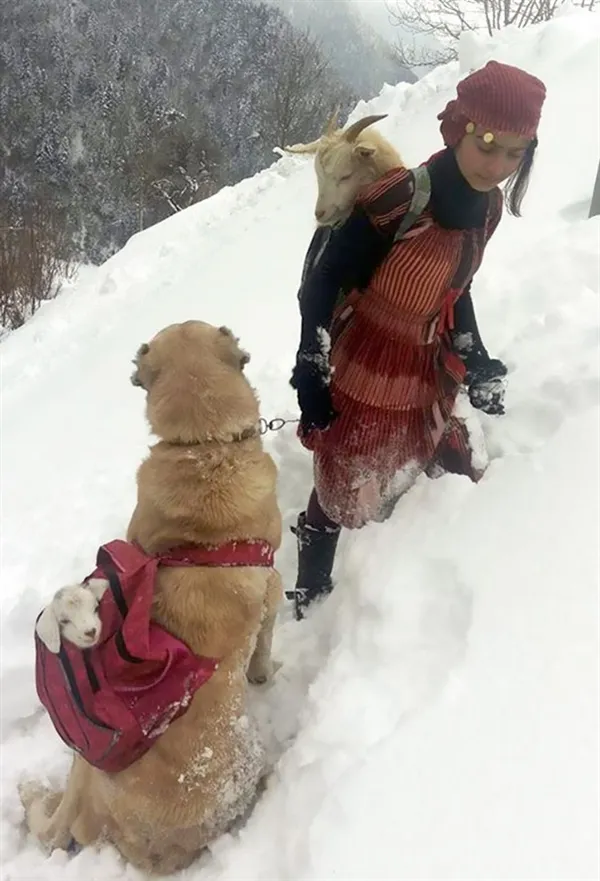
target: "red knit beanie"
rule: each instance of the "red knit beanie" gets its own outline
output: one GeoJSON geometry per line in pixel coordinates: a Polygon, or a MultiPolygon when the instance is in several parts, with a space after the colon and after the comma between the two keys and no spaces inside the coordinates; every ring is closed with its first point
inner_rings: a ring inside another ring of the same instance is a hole
{"type": "Polygon", "coordinates": [[[494,133],[508,132],[527,138],[532,138],[536,135],[542,108],[546,95],[546,88],[540,80],[519,68],[494,61],[490,61],[481,69],[471,74],[457,85],[457,99],[449,102],[437,118],[441,121],[440,130],[446,146],[455,147],[464,136],[467,124],[471,122],[484,127],[494,133]]]}

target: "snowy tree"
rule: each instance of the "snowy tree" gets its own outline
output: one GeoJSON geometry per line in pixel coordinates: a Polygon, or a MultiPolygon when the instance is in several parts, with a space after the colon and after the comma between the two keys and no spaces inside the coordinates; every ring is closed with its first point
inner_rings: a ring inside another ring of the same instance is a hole
{"type": "Polygon", "coordinates": [[[329,107],[352,100],[351,91],[330,73],[316,44],[297,32],[278,9],[246,0],[112,0],[26,0],[11,4],[3,0],[0,33],[0,198],[21,211],[43,199],[65,222],[74,247],[85,260],[101,261],[123,245],[130,235],[209,195],[225,183],[234,183],[275,160],[271,148],[289,133],[296,141],[316,134],[329,107]]]}

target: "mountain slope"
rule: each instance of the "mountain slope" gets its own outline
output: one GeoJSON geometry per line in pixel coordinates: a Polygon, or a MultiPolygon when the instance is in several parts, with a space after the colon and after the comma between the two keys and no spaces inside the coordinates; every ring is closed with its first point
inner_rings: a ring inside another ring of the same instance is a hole
{"type": "MultiPolygon", "coordinates": [[[[187,881],[316,881],[323,878],[530,881],[598,878],[598,611],[599,311],[598,246],[600,219],[586,220],[598,159],[599,15],[581,12],[526,31],[504,31],[493,41],[464,42],[460,63],[440,68],[413,86],[390,87],[352,113],[388,112],[381,126],[413,164],[439,147],[436,115],[454,93],[458,76],[492,56],[522,66],[546,80],[549,96],[540,132],[539,158],[522,220],[504,217],[473,287],[486,346],[510,366],[506,417],[480,417],[492,463],[478,487],[457,476],[419,481],[387,523],[342,536],[332,597],[300,625],[283,608],[274,647],[282,666],[272,684],[253,693],[275,766],[267,790],[244,828],[220,839],[181,879],[187,881]]],[[[87,851],[72,859],[58,852],[49,859],[22,834],[16,783],[25,774],[62,782],[70,758],[38,707],[33,683],[33,620],[58,585],[89,572],[98,544],[122,534],[133,506],[135,470],[148,445],[141,393],[129,385],[130,361],[139,344],[167,323],[193,317],[231,325],[253,357],[248,371],[260,394],[265,418],[297,416],[288,378],[298,339],[297,283],[312,228],[315,181],[310,159],[287,156],[265,171],[131,239],[125,249],[42,309],[2,344],[1,744],[3,878],[11,881],[140,880],[111,850],[87,851]]],[[[286,528],[305,503],[311,479],[311,457],[298,445],[292,424],[264,438],[280,469],[279,492],[286,528]]],[[[294,540],[287,529],[277,563],[287,584],[294,583],[294,540]]]]}

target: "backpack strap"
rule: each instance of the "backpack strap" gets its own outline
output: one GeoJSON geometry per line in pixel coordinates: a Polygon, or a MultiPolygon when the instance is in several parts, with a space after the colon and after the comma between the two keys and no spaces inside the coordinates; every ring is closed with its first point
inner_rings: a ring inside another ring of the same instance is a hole
{"type": "Polygon", "coordinates": [[[136,649],[131,647],[137,644],[136,620],[148,621],[150,617],[154,591],[154,586],[159,563],[157,559],[147,554],[137,544],[120,539],[116,539],[98,548],[95,571],[84,580],[94,577],[108,580],[112,602],[103,602],[102,615],[103,634],[114,636],[116,648],[121,659],[131,664],[141,663],[142,659],[136,653],[136,649]],[[132,608],[136,609],[133,618],[129,615],[132,608]]]}
{"type": "Polygon", "coordinates": [[[156,555],[159,565],[174,567],[184,566],[195,567],[201,566],[208,567],[255,567],[272,568],[274,564],[274,550],[270,543],[265,540],[233,540],[216,546],[204,545],[190,545],[175,547],[156,555]]]}
{"type": "Polygon", "coordinates": [[[392,243],[399,241],[406,234],[426,208],[429,202],[431,194],[431,182],[426,166],[419,166],[410,170],[414,180],[414,190],[410,205],[407,212],[402,219],[392,239],[392,243]]]}
{"type": "MultiPolygon", "coordinates": [[[[413,180],[413,190],[411,200],[408,208],[402,216],[398,226],[392,236],[388,230],[385,240],[385,245],[373,270],[372,276],[374,272],[387,256],[394,244],[404,238],[428,205],[431,194],[431,183],[428,171],[424,165],[409,170],[413,180]]],[[[344,292],[340,292],[336,305],[338,313],[334,320],[331,331],[331,343],[334,343],[345,329],[354,311],[354,301],[346,303],[346,308],[340,309],[346,298],[344,292]]],[[[391,210],[388,203],[383,210],[386,214],[391,210]]]]}

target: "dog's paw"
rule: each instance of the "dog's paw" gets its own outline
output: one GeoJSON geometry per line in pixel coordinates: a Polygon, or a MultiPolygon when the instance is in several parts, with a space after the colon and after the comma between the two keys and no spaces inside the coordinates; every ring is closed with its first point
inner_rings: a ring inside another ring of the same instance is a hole
{"type": "Polygon", "coordinates": [[[247,679],[251,684],[260,685],[267,683],[272,677],[273,673],[272,664],[267,665],[263,664],[259,665],[251,665],[247,672],[247,679]]]}
{"type": "Polygon", "coordinates": [[[43,802],[50,796],[51,790],[46,786],[36,781],[30,780],[22,780],[17,785],[17,791],[22,805],[26,812],[29,811],[34,802],[43,802]]]}
{"type": "Polygon", "coordinates": [[[247,678],[250,683],[256,685],[261,685],[265,684],[270,680],[270,676],[266,674],[251,674],[249,670],[247,678]]]}
{"type": "Polygon", "coordinates": [[[247,673],[247,678],[250,683],[258,685],[264,684],[270,681],[279,668],[282,666],[281,662],[275,662],[269,659],[265,662],[262,658],[259,662],[252,660],[247,673]]]}

